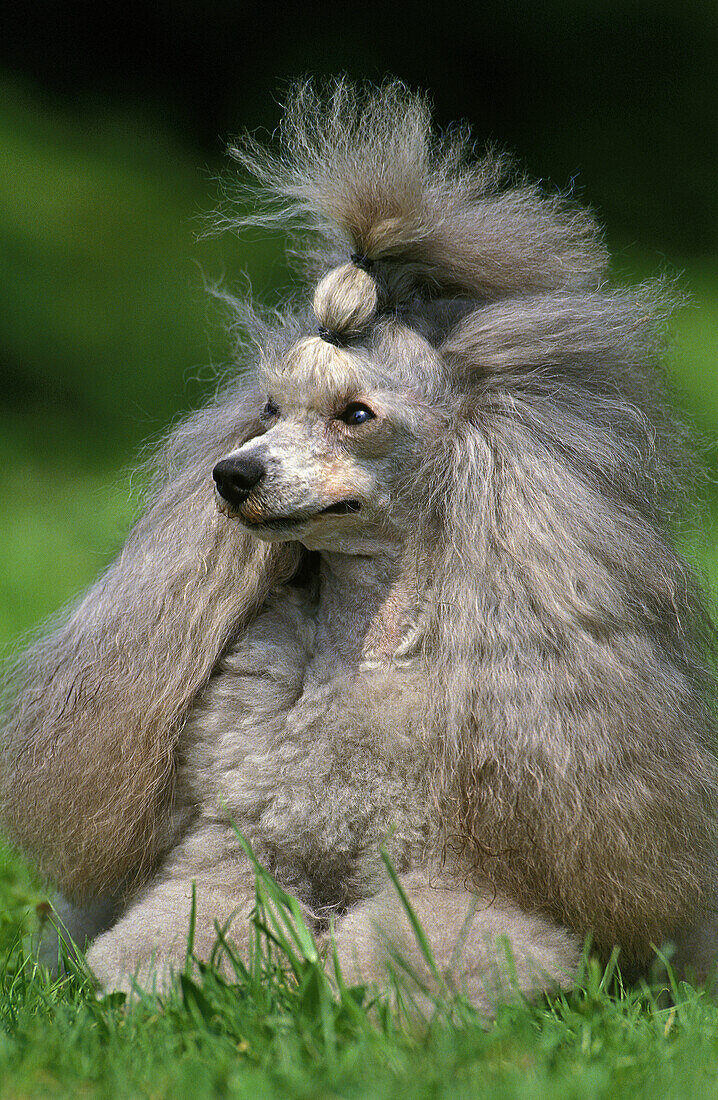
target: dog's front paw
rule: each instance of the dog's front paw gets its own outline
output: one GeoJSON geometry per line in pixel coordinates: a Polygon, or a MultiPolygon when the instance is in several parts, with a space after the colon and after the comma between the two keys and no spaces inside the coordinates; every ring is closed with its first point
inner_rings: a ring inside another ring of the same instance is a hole
{"type": "Polygon", "coordinates": [[[170,988],[176,974],[183,969],[186,959],[186,947],[184,942],[170,945],[160,945],[156,942],[129,942],[114,929],[98,937],[86,954],[88,964],[104,992],[124,992],[131,996],[140,990],[154,994],[166,994],[170,988]]]}
{"type": "Polygon", "coordinates": [[[387,917],[375,902],[371,901],[347,913],[337,924],[332,941],[327,946],[327,954],[330,959],[335,953],[344,980],[351,985],[385,986],[388,980],[390,956],[388,945],[389,936],[382,926],[381,916],[387,917]]]}

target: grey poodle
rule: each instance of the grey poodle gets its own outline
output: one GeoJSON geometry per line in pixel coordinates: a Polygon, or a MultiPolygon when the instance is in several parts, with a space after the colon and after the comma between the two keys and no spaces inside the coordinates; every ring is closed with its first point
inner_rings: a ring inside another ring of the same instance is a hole
{"type": "Polygon", "coordinates": [[[149,505],[116,561],[60,624],[30,648],[14,671],[3,756],[2,819],[9,834],[72,901],[75,934],[98,931],[87,958],[106,989],[165,985],[184,962],[193,883],[197,899],[195,951],[206,959],[223,924],[240,948],[248,941],[255,875],[234,828],[247,837],[261,863],[298,899],[320,936],[330,927],[348,979],[382,983],[396,952],[420,971],[424,964],[398,893],[388,880],[380,852],[385,846],[447,982],[487,1010],[515,984],[528,996],[572,982],[585,936],[602,955],[619,945],[624,967],[640,971],[663,940],[675,940],[681,960],[703,973],[710,962],[716,878],[716,765],[709,649],[711,630],[702,594],[672,540],[691,460],[656,367],[665,308],[659,291],[610,289],[604,249],[589,215],[523,181],[505,181],[507,166],[493,155],[474,161],[463,131],[435,137],[424,101],[397,84],[359,92],[340,81],[323,97],[306,84],[295,93],[273,152],[248,139],[233,151],[262,184],[253,221],[293,220],[311,291],[282,313],[262,317],[240,306],[246,359],[213,403],[174,430],[161,452],[149,505]]]}

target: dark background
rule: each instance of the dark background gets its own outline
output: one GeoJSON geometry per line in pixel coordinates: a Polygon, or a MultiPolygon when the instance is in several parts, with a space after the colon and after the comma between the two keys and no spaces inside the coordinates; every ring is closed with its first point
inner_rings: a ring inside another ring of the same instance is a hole
{"type": "Polygon", "coordinates": [[[672,370],[685,406],[707,438],[715,437],[718,418],[716,347],[718,340],[718,193],[715,176],[718,9],[714,0],[545,0],[541,3],[295,5],[215,0],[113,4],[24,0],[4,6],[0,35],[0,404],[0,557],[10,565],[0,576],[0,638],[13,635],[89,581],[121,541],[132,511],[125,475],[141,446],[210,392],[232,357],[219,310],[206,295],[206,283],[221,280],[229,289],[272,300],[288,285],[282,238],[259,233],[200,240],[206,216],[218,202],[218,174],[232,172],[223,148],[242,129],[274,131],[286,88],[296,77],[344,74],[376,82],[391,74],[431,93],[439,126],[467,119],[480,146],[488,141],[514,153],[527,174],[553,188],[568,189],[593,208],[605,229],[619,280],[668,273],[693,301],[676,316],[672,370]]]}
{"type": "Polygon", "coordinates": [[[213,174],[228,170],[222,151],[239,129],[275,129],[285,88],[298,76],[347,74],[354,79],[380,81],[389,73],[431,93],[439,126],[466,118],[480,144],[489,141],[514,152],[529,175],[573,192],[596,210],[622,267],[650,271],[716,253],[718,204],[715,174],[718,8],[712,0],[682,3],[659,0],[563,0],[485,5],[368,3],[307,6],[235,0],[193,0],[114,4],[47,0],[6,6],[0,38],[0,91],[4,91],[8,155],[3,179],[8,200],[0,210],[0,246],[4,245],[12,317],[0,334],[0,401],[45,404],[68,413],[81,408],[104,418],[108,432],[136,440],[196,397],[186,389],[187,375],[224,355],[202,305],[199,271],[212,280],[223,272],[232,286],[246,270],[257,293],[276,291],[284,279],[280,241],[195,245],[199,215],[217,202],[213,174]],[[20,143],[23,168],[13,174],[14,144],[20,143]],[[118,263],[125,254],[125,269],[118,281],[118,263]]]}
{"type": "Polygon", "coordinates": [[[613,228],[656,248],[703,251],[715,247],[718,228],[715,177],[718,8],[712,0],[544,0],[540,3],[394,5],[376,2],[311,6],[231,0],[172,0],[114,5],[47,0],[43,4],[9,4],[4,12],[0,64],[68,103],[121,103],[149,119],[156,117],[205,156],[217,158],[227,136],[238,128],[275,125],[281,83],[300,74],[349,74],[352,78],[378,80],[388,73],[431,91],[440,124],[468,117],[480,139],[491,138],[518,151],[531,172],[562,185],[576,179],[613,228]]]}

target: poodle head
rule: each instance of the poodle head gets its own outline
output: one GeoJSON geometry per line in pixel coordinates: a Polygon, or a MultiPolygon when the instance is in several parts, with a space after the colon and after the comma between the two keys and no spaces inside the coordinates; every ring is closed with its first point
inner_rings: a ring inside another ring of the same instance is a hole
{"type": "Polygon", "coordinates": [[[218,508],[263,541],[299,541],[310,549],[369,554],[401,541],[412,525],[410,493],[432,441],[439,437],[450,416],[449,402],[440,398],[446,388],[441,360],[425,338],[395,317],[380,320],[362,342],[355,340],[340,346],[321,336],[305,336],[264,362],[261,379],[267,400],[258,417],[255,435],[220,460],[214,468],[215,491],[218,508]]]}

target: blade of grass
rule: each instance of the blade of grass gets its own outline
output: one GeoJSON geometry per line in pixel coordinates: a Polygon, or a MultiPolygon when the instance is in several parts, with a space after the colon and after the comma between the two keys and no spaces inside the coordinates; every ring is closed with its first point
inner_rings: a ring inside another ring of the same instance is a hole
{"type": "Polygon", "coordinates": [[[191,886],[191,903],[189,925],[185,958],[184,974],[188,979],[191,975],[195,941],[197,908],[196,883],[193,879],[191,886]]]}
{"type": "Polygon", "coordinates": [[[258,885],[260,889],[262,902],[266,907],[269,918],[279,931],[282,923],[306,961],[317,962],[319,956],[314,938],[303,917],[298,901],[283,890],[259,863],[248,841],[235,826],[235,834],[242,848],[254,867],[258,885]]]}
{"type": "Polygon", "coordinates": [[[398,875],[386,851],[382,847],[381,856],[390,878],[409,920],[411,926],[418,945],[432,975],[439,984],[440,988],[444,988],[445,984],[436,964],[432,951],[425,932],[416,914],[402,885],[398,875]]]}

